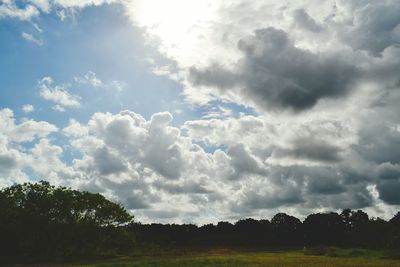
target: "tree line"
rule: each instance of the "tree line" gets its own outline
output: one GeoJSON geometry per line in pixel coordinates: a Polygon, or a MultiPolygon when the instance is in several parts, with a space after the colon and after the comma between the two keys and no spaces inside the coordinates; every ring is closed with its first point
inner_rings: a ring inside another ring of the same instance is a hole
{"type": "Polygon", "coordinates": [[[315,246],[331,246],[377,248],[400,248],[400,212],[388,221],[378,218],[371,218],[363,211],[346,209],[339,213],[332,212],[310,214],[304,221],[284,213],[278,213],[270,220],[243,219],[233,223],[223,221],[216,224],[208,224],[201,226],[190,224],[142,224],[133,220],[133,216],[128,213],[122,205],[109,201],[103,195],[73,190],[69,188],[52,186],[47,182],[42,181],[38,183],[17,184],[0,190],[0,263],[13,263],[61,261],[97,258],[131,253],[140,246],[141,249],[156,245],[161,248],[179,247],[194,248],[209,248],[218,246],[244,248],[262,248],[277,249],[291,248],[298,249],[315,246]]]}
{"type": "Polygon", "coordinates": [[[334,212],[310,214],[304,221],[284,213],[278,213],[270,220],[243,219],[233,223],[223,221],[216,224],[208,224],[199,227],[191,224],[144,224],[136,223],[131,225],[130,229],[136,234],[138,243],[149,244],[158,244],[162,246],[223,246],[253,248],[259,247],[266,248],[295,248],[300,249],[304,247],[323,246],[331,246],[375,248],[400,248],[400,212],[388,221],[378,218],[369,218],[368,214],[360,210],[354,211],[346,208],[340,214],[334,212]]]}

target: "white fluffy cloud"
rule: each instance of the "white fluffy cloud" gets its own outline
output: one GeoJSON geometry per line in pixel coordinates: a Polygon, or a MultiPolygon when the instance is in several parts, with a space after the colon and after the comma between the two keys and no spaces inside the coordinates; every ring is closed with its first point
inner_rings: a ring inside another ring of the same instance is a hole
{"type": "Polygon", "coordinates": [[[63,131],[66,135],[71,137],[71,143],[74,150],[79,151],[82,155],[81,159],[74,160],[73,168],[83,174],[87,179],[76,181],[84,188],[101,191],[122,202],[130,209],[136,209],[135,214],[144,219],[151,220],[152,215],[160,211],[170,211],[174,216],[173,220],[185,220],[189,219],[185,217],[178,219],[176,215],[192,209],[193,216],[198,215],[211,208],[211,202],[206,201],[200,205],[196,205],[195,198],[220,198],[221,193],[217,185],[218,181],[211,174],[220,168],[216,164],[215,155],[205,153],[200,147],[192,143],[190,139],[183,136],[178,128],[170,126],[172,116],[168,113],[156,113],[148,121],[138,114],[129,111],[125,111],[118,114],[102,113],[96,113],[85,126],[73,120],[63,131]],[[171,207],[182,207],[179,211],[171,207]],[[166,203],[173,203],[173,205],[167,207],[166,203]]]}
{"type": "Polygon", "coordinates": [[[0,133],[5,136],[6,136],[8,141],[15,142],[28,142],[32,141],[36,138],[41,138],[45,137],[51,133],[59,130],[55,126],[49,123],[42,121],[38,122],[33,120],[25,120],[18,124],[16,124],[13,111],[9,109],[3,109],[0,113],[0,118],[2,123],[0,125],[0,133]]]}
{"type": "MultiPolygon", "coordinates": [[[[148,120],[131,111],[124,111],[117,114],[97,113],[85,124],[72,119],[62,132],[68,139],[69,145],[62,147],[53,143],[47,136],[59,129],[45,122],[27,121],[16,123],[11,110],[3,110],[1,114],[0,157],[2,185],[10,184],[9,175],[19,175],[21,182],[30,179],[23,170],[28,167],[35,176],[44,178],[54,183],[102,193],[110,198],[121,202],[142,221],[194,222],[201,223],[222,220],[234,220],[245,216],[268,217],[279,211],[285,211],[300,216],[316,210],[351,208],[364,208],[378,216],[390,216],[393,205],[397,205],[399,200],[394,192],[399,180],[399,162],[394,156],[391,161],[374,161],[366,155],[357,153],[366,137],[357,137],[358,130],[338,120],[304,120],[295,124],[280,125],[282,119],[270,120],[264,117],[244,116],[234,119],[213,119],[187,122],[182,129],[171,126],[172,117],[170,113],[156,113],[148,120]],[[65,162],[62,158],[66,149],[75,156],[70,163],[65,162]],[[208,147],[226,147],[206,152],[199,144],[208,147]],[[24,148],[23,142],[34,142],[30,148],[24,148]]],[[[392,155],[388,150],[388,158],[392,155]]]]}
{"type": "Polygon", "coordinates": [[[19,123],[16,122],[13,111],[9,109],[0,110],[0,164],[1,168],[0,173],[0,186],[6,186],[16,182],[22,182],[27,181],[31,178],[22,170],[36,165],[31,161],[29,152],[23,147],[24,143],[33,142],[40,140],[44,140],[51,133],[58,131],[58,128],[51,124],[42,121],[26,120],[19,123]]]}
{"type": "Polygon", "coordinates": [[[70,94],[65,86],[59,85],[54,85],[54,80],[50,77],[44,77],[39,81],[38,86],[40,90],[40,96],[44,99],[56,103],[53,109],[59,111],[64,112],[66,107],[71,107],[75,108],[80,106],[80,96],[70,94]]]}

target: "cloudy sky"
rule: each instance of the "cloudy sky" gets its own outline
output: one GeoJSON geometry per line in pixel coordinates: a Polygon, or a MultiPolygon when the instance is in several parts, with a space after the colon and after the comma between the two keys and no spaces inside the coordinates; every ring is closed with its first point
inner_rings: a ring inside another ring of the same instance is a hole
{"type": "Polygon", "coordinates": [[[396,0],[223,0],[0,0],[0,187],[30,181],[47,180],[54,184],[102,193],[110,199],[120,202],[141,222],[190,222],[198,224],[223,220],[234,221],[242,217],[267,218],[278,212],[286,212],[301,218],[314,211],[339,211],[344,208],[359,209],[387,219],[400,209],[400,2],[396,0]]]}

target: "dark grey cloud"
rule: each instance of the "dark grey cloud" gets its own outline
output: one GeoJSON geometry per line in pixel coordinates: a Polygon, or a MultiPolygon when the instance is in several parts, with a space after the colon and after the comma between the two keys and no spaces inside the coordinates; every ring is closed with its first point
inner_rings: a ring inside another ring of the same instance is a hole
{"type": "Polygon", "coordinates": [[[384,201],[389,204],[398,205],[400,205],[400,179],[395,179],[397,180],[379,181],[377,185],[377,189],[379,193],[379,197],[384,201]]]}
{"type": "Polygon", "coordinates": [[[374,168],[372,164],[368,163],[368,165],[372,165],[371,166],[369,170],[366,166],[361,167],[357,166],[353,167],[351,165],[352,160],[350,158],[345,166],[341,166],[340,170],[338,170],[343,178],[343,182],[346,186],[359,185],[367,185],[367,183],[371,183],[374,179],[373,172],[374,168]]]}
{"type": "Polygon", "coordinates": [[[400,132],[395,129],[396,125],[394,121],[393,124],[385,122],[384,120],[380,119],[382,121],[376,121],[369,125],[365,125],[365,127],[361,129],[360,134],[360,141],[355,148],[359,153],[363,157],[368,160],[372,161],[379,164],[389,162],[393,164],[400,163],[400,132]]]}
{"type": "MultiPolygon", "coordinates": [[[[278,188],[289,188],[293,187],[297,189],[297,198],[305,200],[303,206],[312,209],[321,207],[333,209],[356,208],[362,208],[367,207],[373,204],[373,198],[367,189],[368,184],[372,181],[372,178],[365,176],[357,183],[351,180],[350,176],[350,170],[343,165],[321,166],[311,166],[293,165],[291,166],[275,166],[271,169],[270,178],[278,188]]],[[[285,206],[285,203],[280,204],[285,206]]]]}
{"type": "Polygon", "coordinates": [[[380,179],[387,180],[400,179],[400,165],[395,165],[386,162],[377,167],[378,176],[380,179]]]}
{"type": "Polygon", "coordinates": [[[200,70],[193,66],[190,70],[190,78],[192,83],[196,85],[209,86],[217,86],[222,90],[226,90],[230,89],[235,86],[240,82],[240,78],[230,71],[226,69],[221,65],[217,63],[213,63],[212,65],[207,68],[200,70]]]}
{"type": "Polygon", "coordinates": [[[336,98],[347,94],[358,72],[356,67],[347,62],[338,55],[329,55],[313,53],[307,50],[296,47],[285,31],[271,27],[254,31],[254,35],[241,39],[238,44],[238,48],[243,54],[243,58],[238,62],[233,71],[229,71],[218,65],[212,65],[208,68],[200,69],[193,67],[190,71],[191,81],[196,85],[216,86],[222,93],[231,90],[233,86],[239,88],[240,94],[248,99],[263,109],[274,109],[281,108],[302,111],[313,107],[321,98],[336,98]]]}
{"type": "Polygon", "coordinates": [[[124,200],[125,204],[128,209],[147,209],[151,207],[148,203],[147,203],[139,196],[129,196],[125,199],[124,200]]]}
{"type": "Polygon", "coordinates": [[[342,158],[340,154],[342,152],[341,148],[336,146],[317,139],[303,138],[295,139],[292,144],[293,148],[287,149],[277,148],[274,153],[274,156],[279,158],[284,157],[291,157],[299,159],[304,159],[313,161],[330,162],[339,162],[342,158]]]}
{"type": "Polygon", "coordinates": [[[168,182],[159,180],[154,183],[153,182],[153,186],[171,194],[208,194],[212,193],[212,190],[207,189],[205,184],[199,183],[192,181],[173,183],[168,182]]]}
{"type": "Polygon", "coordinates": [[[273,194],[269,193],[262,194],[254,192],[247,192],[246,197],[244,201],[241,205],[241,208],[260,209],[270,209],[285,206],[291,206],[299,204],[305,201],[301,193],[301,188],[287,186],[273,192],[273,194]]]}
{"type": "Polygon", "coordinates": [[[336,195],[345,191],[346,191],[345,187],[340,183],[342,182],[340,178],[341,177],[323,176],[318,176],[316,175],[308,178],[307,189],[309,193],[314,194],[335,195],[336,195]]]}
{"type": "Polygon", "coordinates": [[[347,192],[347,198],[345,197],[341,198],[340,196],[336,198],[336,201],[340,203],[341,204],[336,207],[342,209],[344,208],[342,207],[347,207],[351,209],[359,209],[363,208],[370,207],[375,204],[373,196],[371,194],[367,189],[366,185],[365,184],[361,186],[353,188],[349,188],[347,192]],[[345,202],[342,201],[345,200],[345,202]]]}
{"type": "Polygon", "coordinates": [[[347,187],[343,193],[332,195],[322,195],[324,194],[316,195],[310,195],[307,199],[307,207],[311,208],[315,208],[322,207],[328,209],[335,209],[342,210],[346,208],[355,209],[360,209],[372,206],[374,204],[374,200],[372,196],[364,184],[363,185],[353,186],[347,187]]]}
{"type": "Polygon", "coordinates": [[[295,141],[295,147],[293,151],[294,156],[298,158],[304,158],[312,160],[322,161],[329,162],[336,162],[341,160],[341,155],[340,157],[341,149],[334,145],[326,143],[320,140],[299,139],[295,141]]]}

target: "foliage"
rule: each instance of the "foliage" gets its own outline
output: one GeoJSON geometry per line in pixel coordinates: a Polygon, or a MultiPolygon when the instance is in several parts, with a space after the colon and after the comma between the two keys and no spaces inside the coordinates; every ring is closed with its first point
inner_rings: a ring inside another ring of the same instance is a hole
{"type": "Polygon", "coordinates": [[[20,184],[5,188],[0,191],[0,233],[1,237],[0,244],[0,260],[4,262],[27,261],[57,260],[97,256],[115,253],[127,248],[131,248],[134,243],[133,233],[126,231],[126,225],[132,222],[133,217],[127,213],[121,205],[109,201],[101,195],[87,192],[82,192],[62,187],[55,187],[43,181],[34,184],[30,183],[20,184]]]}
{"type": "Polygon", "coordinates": [[[335,246],[348,247],[356,247],[376,249],[383,248],[400,248],[400,212],[388,222],[378,218],[371,218],[362,210],[354,211],[347,209],[340,214],[332,212],[311,214],[302,222],[297,218],[283,213],[279,213],[273,217],[271,221],[266,220],[242,219],[233,224],[228,222],[220,222],[216,225],[208,224],[200,227],[186,224],[181,225],[171,224],[131,224],[130,229],[137,234],[138,240],[141,244],[157,244],[162,247],[174,246],[187,247],[210,247],[214,246],[257,248],[293,248],[300,249],[304,247],[319,247],[323,248],[335,246]]]}

